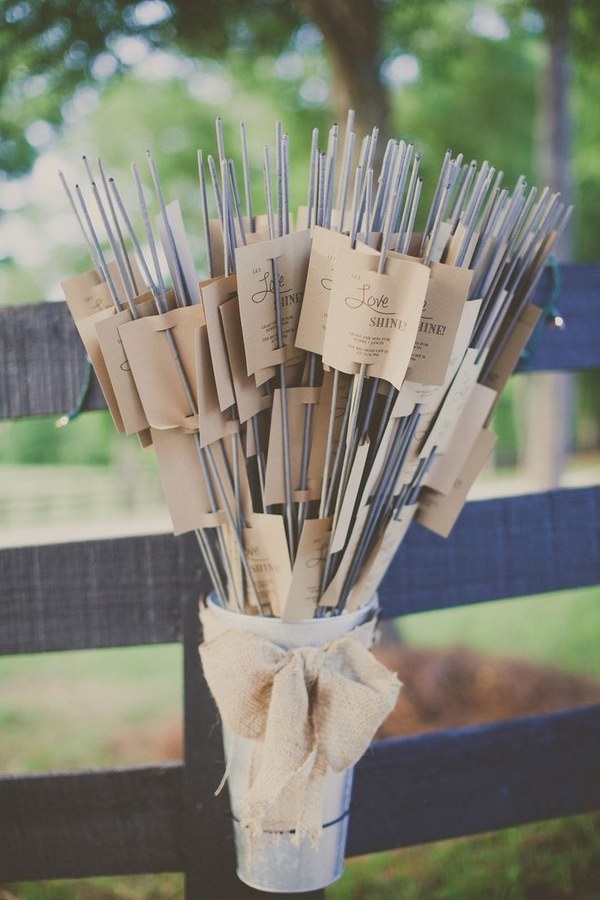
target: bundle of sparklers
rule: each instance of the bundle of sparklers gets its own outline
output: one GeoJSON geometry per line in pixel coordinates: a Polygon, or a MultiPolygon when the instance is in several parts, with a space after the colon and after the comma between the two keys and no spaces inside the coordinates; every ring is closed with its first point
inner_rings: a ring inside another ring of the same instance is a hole
{"type": "Polygon", "coordinates": [[[289,177],[289,138],[277,123],[274,150],[264,147],[263,174],[265,213],[254,215],[246,127],[240,124],[242,175],[226,152],[221,122],[217,120],[217,159],[199,153],[199,212],[204,228],[209,277],[199,281],[178,202],[167,203],[154,159],[147,153],[154,213],[136,165],[132,167],[143,232],[137,233],[123,196],[98,159],[96,174],[84,157],[91,200],[61,177],[93,259],[95,269],[64,282],[64,291],[119,432],[137,433],[144,446],[154,445],[175,533],[194,531],[217,596],[226,608],[293,621],[355,609],[372,596],[413,519],[447,536],[495,442],[488,427],[495,405],[541,313],[529,302],[549,253],[571,214],[550,190],[528,189],[522,177],[511,191],[502,185],[502,171],[446,153],[429,210],[421,209],[420,153],[404,141],[390,140],[379,157],[377,128],[357,144],[350,110],[342,143],[334,124],[322,150],[314,129],[308,169],[307,204],[291,215],[289,177]]]}

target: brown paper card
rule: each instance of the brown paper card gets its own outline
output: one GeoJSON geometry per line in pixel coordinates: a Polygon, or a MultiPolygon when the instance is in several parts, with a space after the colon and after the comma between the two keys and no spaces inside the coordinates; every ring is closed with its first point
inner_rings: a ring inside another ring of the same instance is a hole
{"type": "Polygon", "coordinates": [[[211,360],[207,327],[203,325],[196,329],[196,364],[199,436],[201,445],[206,446],[239,430],[239,423],[221,411],[211,360]]]}
{"type": "Polygon", "coordinates": [[[176,345],[191,392],[195,394],[196,378],[196,368],[195,329],[205,324],[203,309],[199,305],[174,309],[163,315],[138,319],[120,326],[119,332],[148,421],[153,428],[194,427],[190,405],[180,378],[167,335],[163,332],[170,328],[176,345]]]}
{"type": "Polygon", "coordinates": [[[425,527],[443,537],[448,537],[466,501],[467,495],[470,488],[487,461],[496,441],[496,436],[490,432],[483,430],[480,434],[459,476],[456,480],[452,489],[448,494],[442,494],[427,488],[422,489],[416,520],[425,527]]]}
{"type": "Polygon", "coordinates": [[[270,241],[238,248],[236,252],[236,262],[240,311],[246,356],[248,375],[277,364],[298,354],[294,344],[304,292],[310,249],[310,234],[306,231],[290,234],[270,241]],[[283,348],[277,349],[277,341],[272,260],[278,258],[283,348]]]}
{"type": "Polygon", "coordinates": [[[384,532],[368,558],[363,565],[361,573],[350,595],[345,607],[347,612],[351,612],[370,599],[375,593],[405,536],[418,508],[418,504],[402,507],[401,516],[398,520],[392,519],[386,527],[384,532]]]}
{"type": "Polygon", "coordinates": [[[147,428],[137,433],[138,440],[143,450],[149,449],[153,447],[152,433],[150,428],[147,428]]]}
{"type": "Polygon", "coordinates": [[[161,483],[172,521],[174,533],[179,534],[205,527],[213,527],[225,520],[222,513],[211,513],[209,499],[198,455],[198,450],[194,436],[179,429],[157,430],[152,428],[152,437],[157,456],[161,483]]]}
{"type": "MultiPolygon", "coordinates": [[[[148,424],[123,346],[118,330],[121,325],[132,320],[131,310],[128,308],[96,323],[96,335],[115,394],[123,422],[125,434],[137,433],[148,428],[148,424]]],[[[148,293],[137,299],[136,307],[140,316],[156,315],[156,307],[152,296],[148,293]]]]}
{"type": "MultiPolygon", "coordinates": [[[[125,427],[114,389],[98,339],[96,328],[101,321],[112,318],[115,314],[115,310],[112,304],[99,312],[79,318],[75,323],[81,338],[91,362],[116,429],[120,433],[125,433],[125,427]]],[[[103,283],[100,288],[108,293],[108,288],[103,283]]]]}
{"type": "Polygon", "coordinates": [[[239,303],[237,295],[230,300],[220,305],[219,310],[226,344],[238,418],[241,424],[246,422],[263,410],[269,408],[272,404],[272,398],[264,388],[259,388],[254,377],[247,374],[246,364],[239,312],[239,303]]]}
{"type": "Polygon", "coordinates": [[[235,274],[227,277],[212,279],[201,284],[201,292],[205,315],[213,369],[214,370],[220,407],[223,411],[235,404],[235,399],[230,368],[230,361],[221,318],[219,310],[221,306],[235,296],[237,291],[237,280],[235,274]]]}
{"type": "Polygon", "coordinates": [[[409,364],[426,293],[429,270],[419,263],[405,259],[388,258],[385,274],[376,273],[379,256],[347,250],[337,255],[328,314],[323,356],[325,364],[350,374],[358,372],[360,364],[369,364],[368,375],[385,379],[400,389],[409,364]]]}
{"type": "Polygon", "coordinates": [[[219,507],[227,506],[234,517],[238,517],[247,522],[253,514],[251,494],[243,452],[242,442],[236,433],[204,449],[209,474],[213,485],[219,507]],[[239,479],[238,487],[240,508],[238,512],[236,498],[234,492],[234,455],[237,451],[239,479]]]}
{"type": "Polygon", "coordinates": [[[75,321],[108,308],[114,308],[112,299],[108,291],[99,293],[93,289],[104,283],[95,269],[61,282],[61,287],[64,293],[69,310],[75,321]]]}
{"type": "Polygon", "coordinates": [[[425,301],[416,339],[406,377],[413,381],[430,385],[443,384],[461,317],[472,279],[472,274],[469,270],[439,263],[432,263],[425,301]]]}
{"type": "Polygon", "coordinates": [[[496,391],[477,382],[473,387],[465,406],[457,419],[452,433],[443,451],[435,459],[424,480],[424,484],[443,494],[449,493],[464,467],[482,429],[489,418],[489,413],[496,400],[496,391]]]}
{"type": "Polygon", "coordinates": [[[335,260],[338,252],[349,247],[349,238],[345,235],[315,225],[313,233],[304,299],[301,310],[295,344],[302,349],[322,355],[335,260]]]}
{"type": "Polygon", "coordinates": [[[499,397],[506,385],[510,376],[520,360],[522,352],[526,345],[542,313],[542,309],[530,303],[524,310],[507,339],[505,345],[495,361],[491,370],[488,374],[485,383],[496,390],[499,397]]]}
{"type": "Polygon", "coordinates": [[[283,519],[281,516],[255,513],[250,520],[250,528],[244,529],[244,543],[248,561],[256,588],[262,603],[270,606],[274,615],[281,616],[289,592],[292,575],[283,519]]]}
{"type": "Polygon", "coordinates": [[[313,617],[318,603],[325,560],[331,535],[331,518],[325,519],[309,519],[305,520],[299,542],[292,572],[292,577],[288,596],[284,608],[282,618],[284,622],[296,622],[313,617]]]}
{"type": "MultiPolygon", "coordinates": [[[[76,276],[61,283],[71,315],[75,321],[106,308],[115,308],[109,289],[96,270],[91,270],[85,273],[76,276]]],[[[114,284],[118,299],[124,308],[127,304],[127,296],[115,261],[110,261],[107,266],[114,284]]],[[[137,288],[141,291],[144,285],[135,258],[129,256],[129,261],[136,283],[137,288]]]]}
{"type": "MultiPolygon", "coordinates": [[[[307,404],[318,404],[321,388],[287,388],[286,394],[287,400],[292,491],[294,501],[317,499],[320,495],[320,482],[308,480],[307,490],[300,492],[300,486],[303,439],[307,404]]],[[[281,390],[275,389],[273,396],[273,401],[265,478],[264,502],[268,505],[286,502],[285,492],[283,456],[283,433],[281,409],[281,390]]]]}

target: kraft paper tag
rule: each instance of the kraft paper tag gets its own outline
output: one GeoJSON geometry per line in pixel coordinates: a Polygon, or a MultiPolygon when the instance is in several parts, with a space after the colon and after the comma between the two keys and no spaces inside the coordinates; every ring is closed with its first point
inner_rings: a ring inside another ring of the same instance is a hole
{"type": "Polygon", "coordinates": [[[246,353],[247,369],[249,375],[279,363],[297,354],[295,343],[299,315],[304,293],[310,248],[310,234],[306,231],[290,234],[267,242],[236,248],[236,262],[241,321],[246,353]],[[277,348],[277,338],[272,258],[278,259],[283,347],[277,348]]]}
{"type": "Polygon", "coordinates": [[[461,413],[456,420],[453,431],[444,450],[438,454],[425,478],[424,484],[443,494],[449,493],[464,467],[495,402],[497,396],[495,390],[477,383],[473,387],[468,399],[461,413]]]}
{"type": "Polygon", "coordinates": [[[244,545],[256,589],[262,603],[270,606],[274,615],[281,616],[290,588],[292,574],[284,525],[282,516],[256,513],[250,519],[250,528],[244,529],[244,545]]]}
{"type": "Polygon", "coordinates": [[[416,516],[416,520],[425,527],[443,537],[448,537],[466,501],[467,495],[470,488],[489,458],[497,438],[493,433],[483,430],[479,435],[459,476],[456,480],[451,491],[445,495],[427,488],[421,490],[419,506],[416,516]]]}
{"type": "Polygon", "coordinates": [[[499,396],[503,391],[510,376],[519,362],[522,352],[541,316],[543,310],[532,304],[528,304],[513,328],[486,378],[485,383],[496,390],[499,396]]]}
{"type": "Polygon", "coordinates": [[[296,622],[313,617],[318,603],[325,560],[331,535],[331,518],[325,519],[309,519],[305,520],[299,542],[292,572],[292,579],[282,618],[284,622],[296,622]]]}
{"type": "MultiPolygon", "coordinates": [[[[76,276],[61,283],[70,312],[75,321],[106,308],[115,308],[114,303],[107,285],[102,279],[96,270],[91,270],[85,273],[76,276]]],[[[119,301],[124,308],[127,304],[127,296],[115,261],[110,261],[108,265],[108,270],[114,285],[119,301]]],[[[129,257],[129,262],[137,287],[144,286],[135,257],[129,257]]]]}
{"type": "Polygon", "coordinates": [[[409,364],[423,306],[429,277],[428,268],[416,262],[405,259],[389,258],[386,265],[386,273],[376,273],[379,257],[351,250],[339,252],[335,265],[323,353],[323,360],[325,364],[350,374],[357,373],[361,364],[368,364],[368,375],[382,378],[400,389],[409,364]]]}
{"type": "Polygon", "coordinates": [[[181,280],[189,297],[189,303],[194,305],[200,303],[200,295],[198,285],[198,279],[178,200],[166,205],[166,213],[177,255],[175,256],[163,219],[162,214],[156,217],[156,225],[172,279],[174,290],[177,296],[178,305],[183,306],[188,305],[185,296],[179,296],[178,280],[181,280]]]}
{"type": "Polygon", "coordinates": [[[108,308],[113,308],[113,302],[108,290],[99,293],[94,289],[103,283],[96,270],[90,270],[60,283],[65,296],[66,300],[71,315],[75,321],[108,308]]]}
{"type": "MultiPolygon", "coordinates": [[[[117,400],[126,434],[137,433],[148,428],[148,423],[131,370],[129,362],[124,351],[118,328],[126,322],[132,321],[131,310],[128,308],[96,323],[96,335],[117,400]]],[[[156,315],[156,306],[151,295],[147,294],[139,298],[136,307],[140,316],[156,315]]]]}
{"type": "Polygon", "coordinates": [[[431,385],[443,385],[461,317],[472,279],[472,274],[469,270],[433,262],[430,267],[430,277],[418,331],[406,377],[413,381],[431,385]]]}
{"type": "MultiPolygon", "coordinates": [[[[115,392],[98,339],[96,328],[99,322],[112,318],[116,314],[112,303],[96,313],[82,317],[75,322],[78,331],[91,362],[116,429],[120,433],[125,433],[125,427],[115,392]]],[[[108,294],[108,289],[104,283],[100,287],[108,294]]]]}
{"type": "MultiPolygon", "coordinates": [[[[298,500],[316,499],[320,496],[319,483],[308,481],[306,489],[300,493],[300,484],[303,440],[306,418],[306,405],[319,403],[320,388],[299,387],[286,389],[289,435],[290,459],[293,499],[298,500]]],[[[268,505],[285,502],[284,466],[283,461],[283,431],[280,388],[274,391],[265,479],[264,502],[268,505]]]]}
{"type": "Polygon", "coordinates": [[[272,404],[272,396],[263,388],[258,387],[253,376],[248,376],[247,371],[239,311],[239,303],[237,295],[219,306],[219,310],[226,342],[230,369],[234,392],[238,419],[243,424],[263,410],[269,408],[272,404]]]}
{"type": "Polygon", "coordinates": [[[363,565],[361,573],[350,595],[345,607],[347,612],[351,612],[369,599],[375,593],[405,536],[418,508],[418,504],[403,507],[399,518],[390,521],[367,559],[363,565]]]}
{"type": "Polygon", "coordinates": [[[198,449],[195,437],[179,429],[159,430],[151,429],[153,444],[156,451],[160,479],[165,499],[172,519],[174,534],[180,534],[200,528],[216,527],[224,521],[223,513],[211,512],[208,493],[198,456],[198,449]]]}
{"type": "Polygon", "coordinates": [[[315,225],[313,233],[304,299],[301,310],[295,344],[302,349],[322,355],[335,260],[339,251],[349,248],[349,238],[345,235],[315,225]]]}
{"type": "Polygon", "coordinates": [[[198,415],[198,425],[201,445],[205,446],[213,443],[222,438],[237,432],[239,427],[238,422],[230,417],[220,409],[215,378],[212,366],[207,327],[203,325],[196,329],[196,363],[197,385],[198,415]]]}
{"type": "Polygon", "coordinates": [[[220,311],[221,306],[235,296],[237,291],[237,280],[235,274],[227,277],[215,278],[201,284],[201,292],[208,333],[208,337],[220,408],[224,411],[235,403],[235,398],[230,367],[230,358],[221,320],[220,311]]]}
{"type": "Polygon", "coordinates": [[[199,305],[175,309],[163,315],[138,319],[120,326],[119,331],[123,344],[148,421],[153,428],[183,427],[192,412],[177,366],[166,331],[171,331],[195,405],[196,368],[195,330],[205,324],[203,309],[199,305]]]}

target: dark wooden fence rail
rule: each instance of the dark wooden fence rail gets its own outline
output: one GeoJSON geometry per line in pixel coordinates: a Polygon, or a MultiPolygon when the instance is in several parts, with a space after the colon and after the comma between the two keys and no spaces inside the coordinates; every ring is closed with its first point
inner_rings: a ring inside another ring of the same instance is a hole
{"type": "MultiPolygon", "coordinates": [[[[225,795],[212,797],[224,769],[215,709],[205,687],[199,667],[197,602],[207,584],[193,540],[160,535],[0,550],[0,654],[183,641],[184,651],[185,760],[168,765],[0,778],[0,878],[4,881],[168,871],[185,871],[187,900],[264,896],[241,885],[234,876],[234,853],[225,795]]],[[[600,808],[600,707],[591,707],[493,724],[376,743],[357,767],[347,855],[356,855],[600,808]]],[[[600,488],[594,487],[469,503],[450,539],[445,541],[415,526],[397,556],[380,592],[384,614],[390,616],[599,583],[600,577],[598,538],[600,488]]],[[[60,413],[72,407],[84,376],[85,358],[63,303],[0,310],[0,418],[60,413]]],[[[600,368],[600,265],[562,267],[563,290],[558,305],[568,325],[564,333],[545,325],[523,370],[600,368]]],[[[90,410],[104,407],[95,383],[85,405],[90,410]]],[[[544,304],[551,289],[549,276],[540,287],[537,303],[544,304]]]]}

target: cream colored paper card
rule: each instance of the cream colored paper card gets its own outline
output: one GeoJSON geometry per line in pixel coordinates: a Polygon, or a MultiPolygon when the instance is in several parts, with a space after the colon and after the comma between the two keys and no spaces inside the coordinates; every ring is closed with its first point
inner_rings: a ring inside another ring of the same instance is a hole
{"type": "Polygon", "coordinates": [[[452,489],[448,494],[442,494],[427,488],[422,490],[416,520],[425,527],[443,537],[448,537],[466,501],[468,491],[488,460],[496,441],[496,436],[488,431],[481,431],[477,440],[460,475],[456,480],[452,489]]]}
{"type": "Polygon", "coordinates": [[[315,225],[313,235],[304,298],[299,320],[296,341],[297,347],[322,355],[335,260],[339,251],[349,248],[349,238],[345,235],[315,225]]]}
{"type": "Polygon", "coordinates": [[[222,515],[211,512],[208,494],[198,456],[198,450],[194,436],[186,433],[180,429],[159,430],[151,429],[153,442],[157,456],[160,478],[166,502],[171,516],[175,535],[201,528],[217,526],[222,519],[222,515]]]}
{"type": "Polygon", "coordinates": [[[148,421],[153,428],[167,428],[188,426],[192,410],[182,382],[166,331],[170,329],[195,405],[196,367],[195,329],[205,324],[203,309],[199,306],[190,306],[173,310],[163,315],[138,319],[120,326],[119,332],[148,421]]]}
{"type": "MultiPolygon", "coordinates": [[[[319,401],[314,414],[313,427],[313,437],[309,465],[309,481],[318,483],[319,489],[322,483],[329,426],[330,412],[333,400],[333,373],[329,371],[324,373],[323,383],[321,389],[319,401]]],[[[340,376],[335,405],[331,447],[332,461],[338,446],[346,407],[350,391],[351,379],[345,376],[340,376]]]]}
{"type": "Polygon", "coordinates": [[[240,313],[246,353],[247,369],[249,375],[297,355],[295,341],[298,322],[303,299],[310,249],[310,234],[306,231],[283,236],[272,241],[236,248],[236,261],[240,313]],[[277,348],[277,337],[272,259],[277,257],[279,274],[278,281],[281,304],[282,348],[277,348]]]}
{"type": "MultiPolygon", "coordinates": [[[[307,489],[300,491],[303,438],[306,418],[306,406],[310,404],[314,405],[319,402],[320,388],[288,388],[286,392],[289,433],[290,461],[293,499],[299,501],[319,498],[319,484],[308,480],[307,489]]],[[[281,390],[274,390],[265,479],[264,502],[268,505],[286,502],[285,492],[283,454],[283,432],[281,402],[281,390]]]]}
{"type": "Polygon", "coordinates": [[[456,374],[443,400],[440,408],[433,422],[421,451],[421,455],[428,455],[435,446],[440,453],[444,453],[452,434],[456,423],[469,399],[474,385],[480,375],[484,358],[479,356],[479,351],[469,347],[456,374]]]}
{"type": "Polygon", "coordinates": [[[443,453],[437,455],[429,471],[425,477],[424,484],[443,494],[449,493],[464,467],[495,402],[497,396],[495,390],[477,383],[473,387],[469,397],[460,415],[457,420],[450,438],[443,453]]]}
{"type": "Polygon", "coordinates": [[[262,514],[252,515],[250,522],[251,527],[244,530],[244,544],[250,568],[257,591],[262,602],[270,606],[274,615],[281,616],[289,591],[292,578],[292,574],[283,520],[281,516],[262,514]]]}
{"type": "Polygon", "coordinates": [[[238,418],[241,424],[246,422],[263,410],[269,408],[272,404],[272,398],[265,389],[257,386],[255,378],[247,374],[244,346],[242,337],[238,298],[236,296],[219,306],[219,311],[226,343],[230,369],[238,418]]]}
{"type": "Polygon", "coordinates": [[[207,327],[203,325],[196,329],[196,364],[198,411],[198,419],[200,442],[202,446],[211,444],[238,431],[239,423],[221,411],[217,391],[211,360],[207,327]]]}
{"type": "Polygon", "coordinates": [[[382,536],[363,565],[361,573],[350,595],[346,605],[346,611],[350,613],[373,596],[386,573],[405,536],[418,508],[418,503],[403,507],[399,520],[393,519],[388,523],[382,536]]]}
{"type": "Polygon", "coordinates": [[[370,442],[368,438],[358,446],[338,516],[336,522],[330,548],[331,553],[337,552],[343,549],[353,518],[353,511],[357,503],[359,490],[363,476],[370,447],[370,442]]]}
{"type": "Polygon", "coordinates": [[[235,275],[214,279],[201,284],[201,293],[208,332],[208,336],[220,407],[224,411],[235,404],[235,396],[233,388],[229,354],[220,313],[221,306],[237,295],[237,280],[235,275]]]}
{"type": "Polygon", "coordinates": [[[331,518],[325,519],[309,519],[305,520],[299,542],[292,572],[292,577],[289,592],[284,608],[282,618],[284,622],[296,622],[313,617],[318,603],[325,561],[331,535],[331,518]]]}
{"type": "Polygon", "coordinates": [[[379,256],[347,250],[338,254],[334,272],[324,345],[323,360],[325,364],[350,374],[357,373],[361,364],[369,365],[368,375],[382,378],[400,389],[408,367],[426,294],[429,270],[419,263],[403,259],[388,258],[385,274],[376,273],[379,256]]]}
{"type": "Polygon", "coordinates": [[[429,238],[425,246],[425,255],[431,261],[439,262],[443,256],[447,245],[452,233],[452,222],[446,221],[441,223],[435,235],[433,235],[433,241],[429,238]]]}
{"type": "Polygon", "coordinates": [[[412,381],[430,385],[440,385],[444,382],[461,317],[472,279],[472,274],[469,270],[439,263],[432,263],[425,301],[416,339],[406,377],[412,381]]]}
{"type": "MultiPolygon", "coordinates": [[[[455,265],[462,246],[468,234],[468,230],[462,222],[458,222],[452,235],[447,244],[443,259],[444,263],[454,266],[455,265]]],[[[469,266],[479,238],[479,233],[474,231],[469,239],[464,256],[462,265],[466,268],[469,266]]]]}
{"type": "MultiPolygon", "coordinates": [[[[118,330],[121,325],[132,320],[131,310],[128,308],[96,323],[96,334],[115,393],[124,425],[125,433],[130,434],[137,433],[148,428],[148,424],[122,343],[118,330]]],[[[139,316],[156,315],[156,307],[151,294],[147,293],[136,299],[136,306],[139,316]]]]}
{"type": "MultiPolygon", "coordinates": [[[[178,200],[167,204],[166,209],[167,218],[176,252],[175,254],[166,230],[162,215],[157,216],[156,225],[172,279],[175,292],[178,292],[178,279],[181,279],[189,298],[190,303],[194,305],[200,303],[200,296],[198,286],[198,279],[178,200]]],[[[186,297],[178,297],[179,305],[186,306],[186,297]]]]}
{"type": "Polygon", "coordinates": [[[346,548],[343,553],[337,571],[320,600],[319,607],[333,607],[338,604],[348,574],[354,558],[366,521],[369,511],[369,507],[361,507],[356,515],[346,548]]]}

